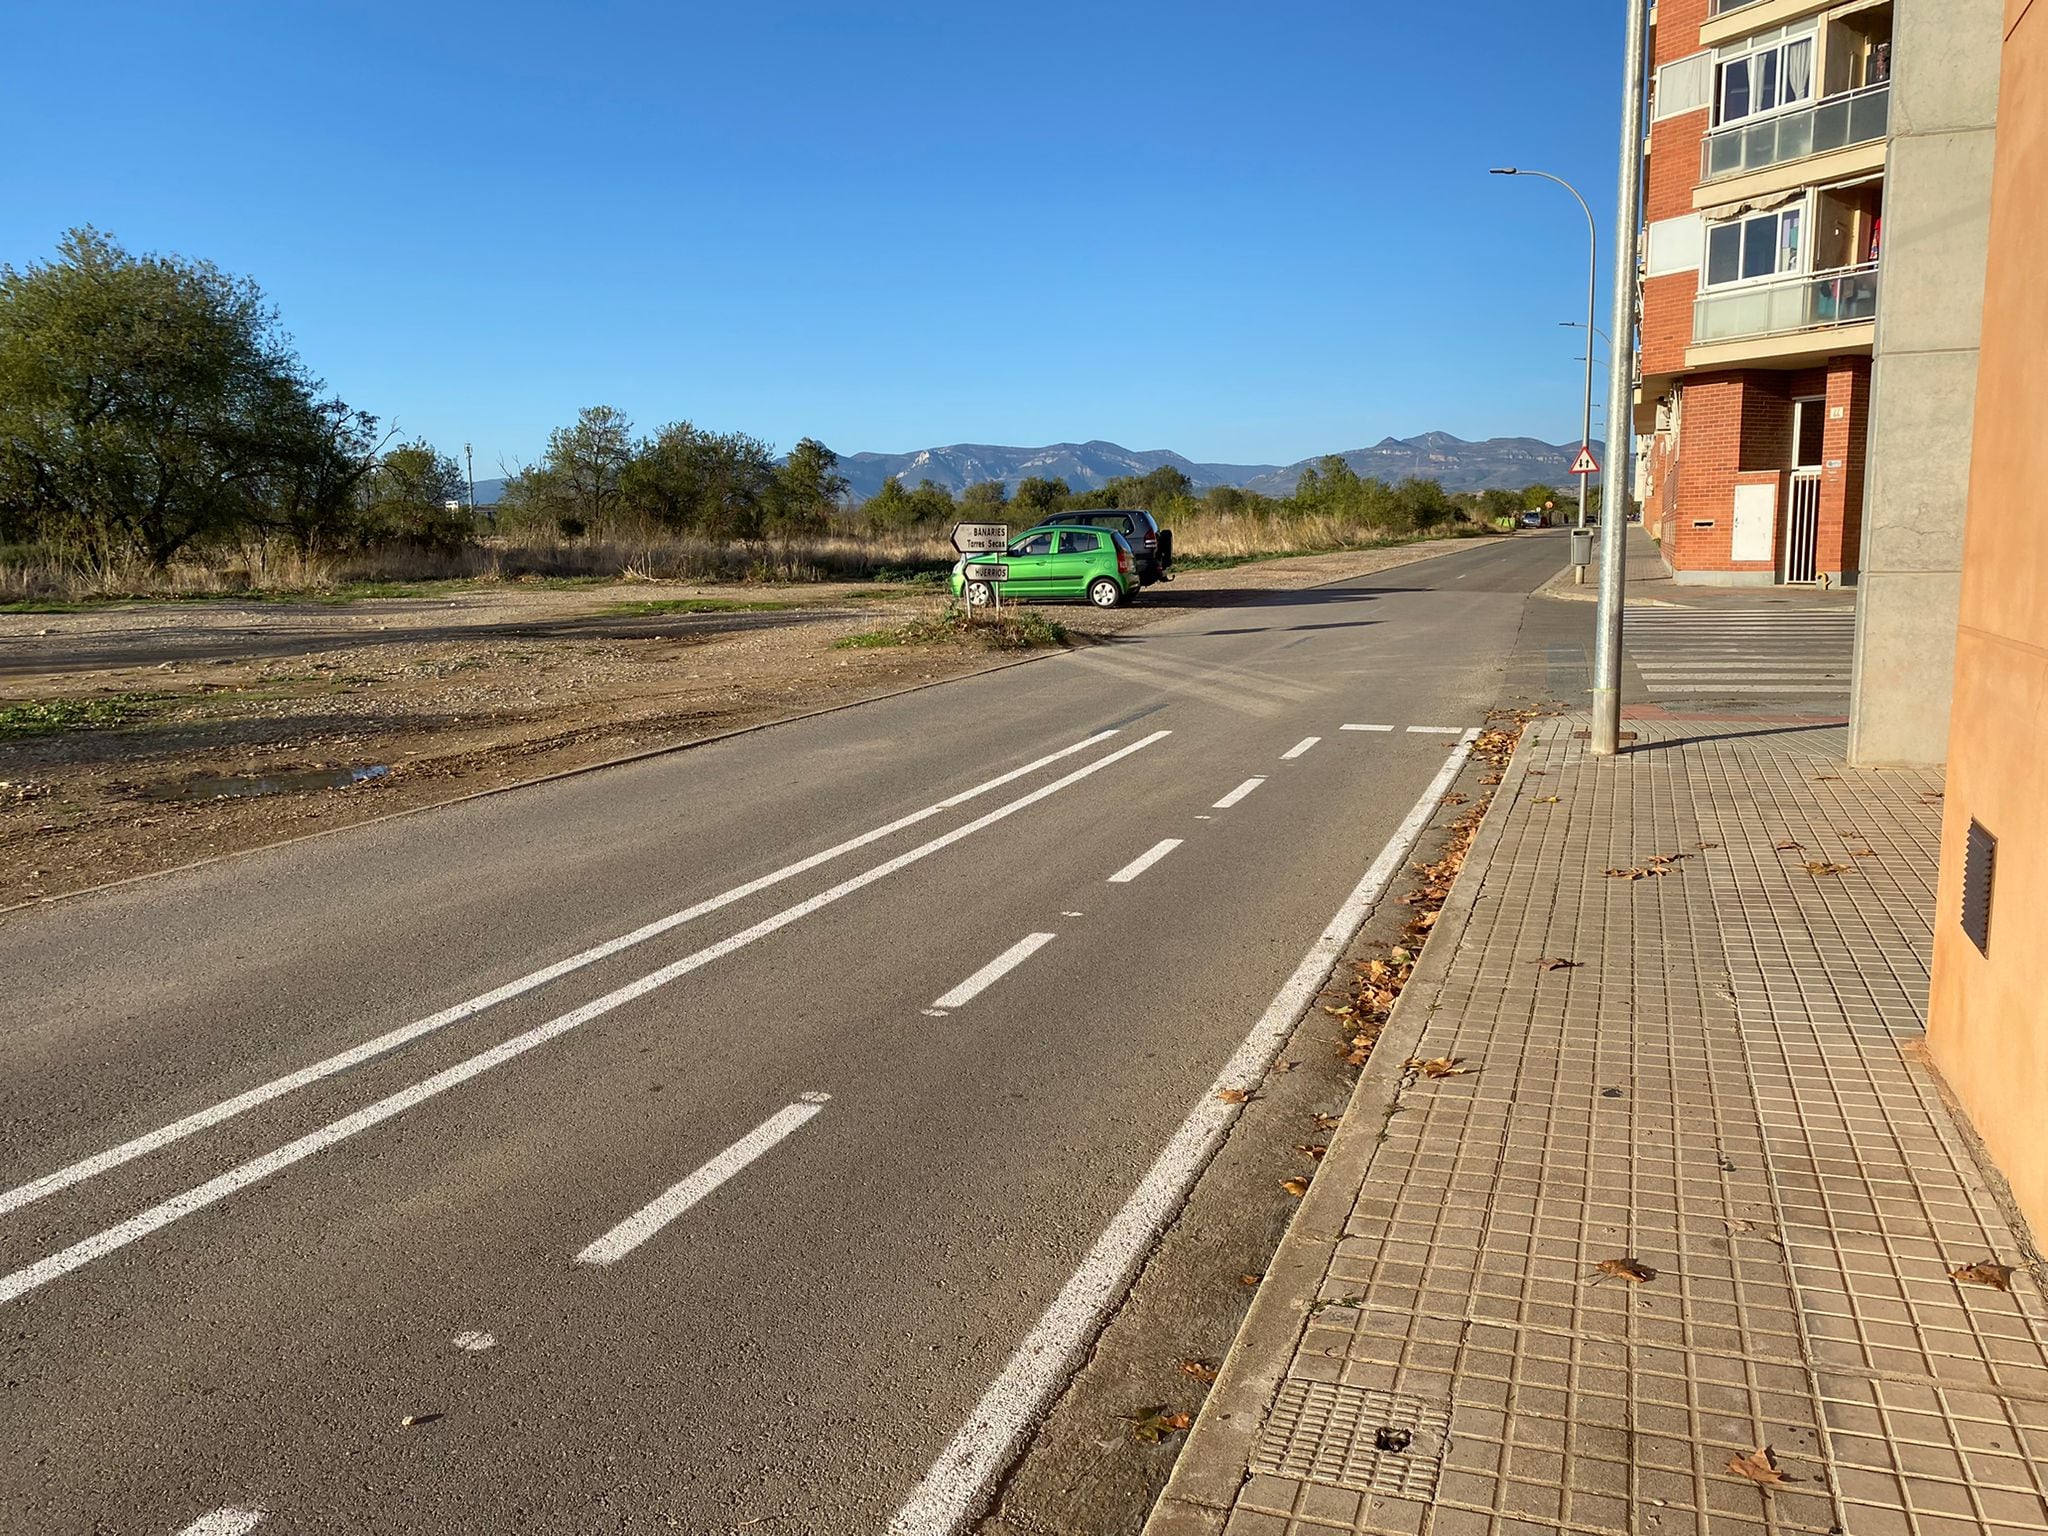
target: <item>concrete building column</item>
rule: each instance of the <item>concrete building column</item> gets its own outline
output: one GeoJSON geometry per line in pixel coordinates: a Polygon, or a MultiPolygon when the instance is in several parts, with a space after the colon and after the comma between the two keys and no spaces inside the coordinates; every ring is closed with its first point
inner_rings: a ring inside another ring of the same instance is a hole
{"type": "Polygon", "coordinates": [[[2005,0],[1895,0],[1892,103],[1881,242],[1882,288],[1877,319],[1849,756],[1857,763],[1936,763],[1944,759],[1948,734],[1983,297],[2005,0]]]}

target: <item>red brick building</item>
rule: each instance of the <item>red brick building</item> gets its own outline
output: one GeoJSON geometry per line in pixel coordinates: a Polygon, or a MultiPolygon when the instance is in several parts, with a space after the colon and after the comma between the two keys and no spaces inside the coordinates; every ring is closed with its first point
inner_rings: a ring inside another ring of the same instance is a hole
{"type": "Polygon", "coordinates": [[[1638,481],[1645,522],[1680,581],[1749,584],[1854,581],[1858,558],[1890,108],[1892,0],[1658,0],[1653,37],[1654,76],[1645,189],[1641,372],[1635,425],[1642,448],[1638,481]]]}

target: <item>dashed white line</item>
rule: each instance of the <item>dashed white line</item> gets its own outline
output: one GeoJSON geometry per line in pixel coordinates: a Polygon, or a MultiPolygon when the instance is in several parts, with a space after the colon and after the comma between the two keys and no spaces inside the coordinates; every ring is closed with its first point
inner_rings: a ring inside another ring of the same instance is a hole
{"type": "Polygon", "coordinates": [[[951,1009],[961,1007],[1052,940],[1056,935],[1049,933],[1033,933],[1022,939],[932,1003],[933,1009],[951,1009]]]}
{"type": "Polygon", "coordinates": [[[485,1352],[495,1347],[497,1341],[490,1332],[479,1330],[466,1330],[454,1336],[451,1342],[457,1347],[469,1352],[485,1352]]]}
{"type": "Polygon", "coordinates": [[[211,1512],[194,1521],[180,1532],[178,1536],[244,1536],[262,1523],[266,1517],[265,1511],[230,1507],[211,1512]]]}
{"type": "Polygon", "coordinates": [[[1410,725],[1405,728],[1408,733],[1427,734],[1462,735],[1465,728],[1446,726],[1418,725],[1410,725]]]}
{"type": "Polygon", "coordinates": [[[1169,838],[1159,842],[1108,878],[1108,883],[1129,883],[1133,881],[1172,851],[1182,845],[1183,839],[1169,838]]]}
{"type": "Polygon", "coordinates": [[[1063,1387],[1164,1227],[1180,1208],[1240,1109],[1216,1096],[1221,1089],[1249,1087],[1259,1080],[1394,877],[1465,762],[1478,731],[1469,730],[1217,1078],[1181,1124],[1139,1185],[887,1528],[892,1536],[954,1536],[980,1511],[1022,1442],[1063,1387]]]}
{"type": "Polygon", "coordinates": [[[1305,738],[1282,755],[1282,761],[1294,760],[1303,756],[1322,740],[1319,736],[1310,736],[1305,738]]]}
{"type": "Polygon", "coordinates": [[[1344,731],[1363,732],[1391,732],[1396,728],[1389,724],[1372,724],[1346,723],[1339,728],[1344,731]]]}
{"type": "Polygon", "coordinates": [[[6,1303],[350,1137],[748,945],[1052,795],[1165,738],[1172,732],[1162,729],[886,861],[728,937],[371,1104],[260,1157],[251,1160],[22,1269],[0,1277],[0,1304],[6,1303]]]}
{"type": "Polygon", "coordinates": [[[15,1210],[308,1085],[340,1073],[427,1035],[674,929],[918,823],[1108,739],[1118,732],[1106,730],[857,836],[544,967],[474,997],[222,1101],[141,1136],[0,1193],[0,1214],[15,1210]]]}
{"type": "Polygon", "coordinates": [[[822,1112],[829,1094],[804,1094],[801,1101],[785,1107],[576,1254],[576,1263],[601,1266],[619,1261],[713,1191],[822,1112]]]}
{"type": "Polygon", "coordinates": [[[1262,775],[1248,779],[1232,790],[1212,806],[1212,810],[1228,809],[1239,803],[1266,781],[1262,775]]]}

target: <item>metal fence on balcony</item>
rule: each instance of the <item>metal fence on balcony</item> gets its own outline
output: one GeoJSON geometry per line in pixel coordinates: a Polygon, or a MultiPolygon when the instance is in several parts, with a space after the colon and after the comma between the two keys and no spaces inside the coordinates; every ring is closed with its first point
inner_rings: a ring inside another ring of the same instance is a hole
{"type": "Polygon", "coordinates": [[[1758,169],[1783,162],[1884,138],[1888,131],[1890,85],[1887,81],[1823,99],[1809,106],[1750,123],[1735,124],[1709,133],[1702,142],[1702,178],[1708,180],[1758,169]]]}
{"type": "Polygon", "coordinates": [[[1702,292],[1696,300],[1694,334],[1696,344],[1740,339],[1871,320],[1876,316],[1879,264],[1873,263],[1702,292]]]}

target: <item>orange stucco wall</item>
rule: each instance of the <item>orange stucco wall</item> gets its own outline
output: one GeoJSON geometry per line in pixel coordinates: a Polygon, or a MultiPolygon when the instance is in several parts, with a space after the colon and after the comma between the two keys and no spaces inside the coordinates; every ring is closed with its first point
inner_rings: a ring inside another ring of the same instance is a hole
{"type": "Polygon", "coordinates": [[[2048,282],[2048,195],[2048,0],[2013,0],[2003,60],[1983,338],[1978,387],[1930,1018],[1929,1046],[2038,1233],[2048,1233],[2048,515],[2048,282]],[[1973,817],[1999,840],[1988,955],[1980,954],[1960,928],[1962,849],[1973,817]]]}

